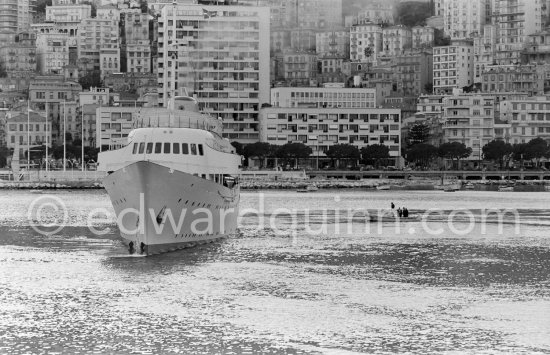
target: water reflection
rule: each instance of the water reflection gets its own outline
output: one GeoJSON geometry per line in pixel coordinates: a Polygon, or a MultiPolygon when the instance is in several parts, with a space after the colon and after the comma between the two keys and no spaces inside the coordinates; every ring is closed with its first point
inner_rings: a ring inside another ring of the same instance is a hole
{"type": "MultiPolygon", "coordinates": [[[[438,237],[423,234],[418,224],[412,224],[418,232],[409,233],[409,226],[398,233],[392,228],[385,229],[383,234],[366,235],[361,229],[362,222],[354,220],[352,233],[307,235],[300,220],[295,232],[283,215],[278,219],[283,234],[269,228],[256,231],[253,217],[243,220],[239,236],[210,244],[153,257],[130,256],[118,240],[116,227],[106,236],[94,236],[78,222],[86,211],[109,203],[102,194],[75,202],[66,194],[70,206],[79,204],[71,218],[72,224],[56,236],[37,236],[25,223],[24,212],[8,211],[0,226],[0,353],[23,354],[44,352],[85,353],[270,353],[274,354],[331,353],[481,353],[550,353],[550,234],[546,225],[537,222],[548,218],[547,203],[538,195],[519,197],[516,206],[530,206],[519,213],[536,224],[522,223],[520,235],[514,235],[513,226],[505,225],[501,236],[491,226],[485,235],[478,228],[463,236],[448,234],[448,230],[438,237]]],[[[348,193],[337,204],[330,194],[311,195],[306,198],[277,194],[268,201],[265,214],[269,217],[277,204],[298,208],[314,207],[314,213],[320,215],[320,207],[332,200],[331,208],[343,208],[364,204],[376,208],[397,196],[348,193]]],[[[437,195],[402,192],[401,201],[417,210],[427,209],[431,205],[453,203],[437,201],[437,195]]],[[[494,207],[507,208],[512,203],[497,193],[471,196],[470,207],[478,210],[489,201],[494,207]]],[[[255,195],[244,193],[243,206],[256,204],[255,195]]],[[[23,192],[18,201],[31,201],[23,192]]],[[[14,210],[25,211],[23,202],[14,210]]],[[[433,227],[444,225],[437,220],[433,227]]]]}

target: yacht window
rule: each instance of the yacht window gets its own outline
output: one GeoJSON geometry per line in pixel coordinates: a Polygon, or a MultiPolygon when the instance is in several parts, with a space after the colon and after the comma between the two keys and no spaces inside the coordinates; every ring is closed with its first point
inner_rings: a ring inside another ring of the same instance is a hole
{"type": "Polygon", "coordinates": [[[170,152],[170,148],[171,144],[169,143],[164,143],[164,154],[169,154],[170,152]]]}
{"type": "Polygon", "coordinates": [[[179,154],[180,152],[180,147],[179,143],[173,143],[173,153],[175,154],[179,154]]]}
{"type": "Polygon", "coordinates": [[[182,154],[187,154],[185,155],[189,154],[189,148],[187,143],[182,143],[182,154]]]}
{"type": "Polygon", "coordinates": [[[153,150],[153,143],[147,143],[146,155],[147,154],[151,154],[153,150]]]}
{"type": "Polygon", "coordinates": [[[203,150],[203,146],[204,145],[200,144],[198,146],[199,155],[203,156],[204,154],[203,150]]]}
{"type": "Polygon", "coordinates": [[[138,149],[138,143],[134,143],[133,148],[133,150],[132,154],[136,154],[138,149]]]}
{"type": "Polygon", "coordinates": [[[143,154],[145,146],[145,143],[141,142],[143,143],[140,143],[139,148],[139,154],[143,154]]]}
{"type": "Polygon", "coordinates": [[[155,143],[155,154],[161,154],[162,152],[162,143],[155,143]]]}
{"type": "Polygon", "coordinates": [[[193,155],[197,155],[197,149],[196,144],[190,144],[191,150],[191,154],[193,155]]]}

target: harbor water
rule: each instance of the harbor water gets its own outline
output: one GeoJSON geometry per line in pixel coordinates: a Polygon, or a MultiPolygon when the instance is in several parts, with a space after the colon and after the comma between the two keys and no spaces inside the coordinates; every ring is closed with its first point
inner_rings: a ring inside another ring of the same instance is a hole
{"type": "Polygon", "coordinates": [[[149,257],[129,255],[120,241],[110,202],[103,190],[71,191],[20,191],[1,191],[0,204],[0,354],[64,353],[181,354],[352,354],[356,353],[539,354],[550,353],[550,194],[542,192],[438,191],[320,191],[303,194],[287,191],[242,192],[239,235],[195,248],[149,257]],[[380,224],[369,223],[367,214],[386,212],[392,202],[425,219],[408,222],[380,224]],[[488,208],[498,211],[485,218],[488,208]]]}

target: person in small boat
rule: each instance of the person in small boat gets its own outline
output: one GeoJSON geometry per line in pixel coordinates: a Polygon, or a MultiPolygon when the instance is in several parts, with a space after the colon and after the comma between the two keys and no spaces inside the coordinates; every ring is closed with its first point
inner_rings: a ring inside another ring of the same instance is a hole
{"type": "Polygon", "coordinates": [[[403,217],[407,217],[409,216],[409,212],[407,208],[405,207],[404,206],[402,213],[403,211],[403,217]]]}
{"type": "Polygon", "coordinates": [[[400,217],[404,216],[403,215],[404,210],[403,210],[400,208],[398,208],[397,211],[397,215],[400,217]]]}

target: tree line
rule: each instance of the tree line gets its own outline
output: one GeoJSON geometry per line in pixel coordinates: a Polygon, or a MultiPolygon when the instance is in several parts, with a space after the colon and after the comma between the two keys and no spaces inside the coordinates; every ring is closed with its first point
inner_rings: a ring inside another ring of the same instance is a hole
{"type": "MultiPolygon", "coordinates": [[[[238,142],[231,143],[236,148],[237,153],[247,158],[258,158],[260,165],[263,169],[266,158],[277,158],[284,164],[293,164],[297,165],[302,159],[313,158],[317,157],[312,155],[313,152],[311,148],[302,143],[288,143],[281,146],[263,142],[258,142],[244,146],[238,142]]],[[[382,144],[375,144],[364,147],[360,149],[354,145],[348,144],[337,144],[329,147],[325,153],[325,155],[330,161],[331,166],[336,168],[340,167],[355,166],[360,162],[376,166],[387,165],[390,156],[388,147],[382,144]]]]}
{"type": "MultiPolygon", "coordinates": [[[[430,128],[426,123],[421,122],[413,125],[409,130],[409,134],[407,143],[407,147],[404,152],[407,161],[423,168],[429,168],[438,157],[456,161],[456,165],[459,166],[460,161],[469,157],[472,153],[472,149],[459,142],[452,142],[444,143],[437,147],[428,143],[430,136],[430,128]]],[[[523,166],[525,161],[533,162],[538,167],[542,158],[550,158],[550,146],[543,138],[535,138],[526,143],[521,143],[513,144],[507,143],[502,140],[492,140],[481,148],[482,158],[498,164],[501,169],[506,168],[510,168],[510,162],[514,160],[520,162],[520,166],[523,166]]]]}

